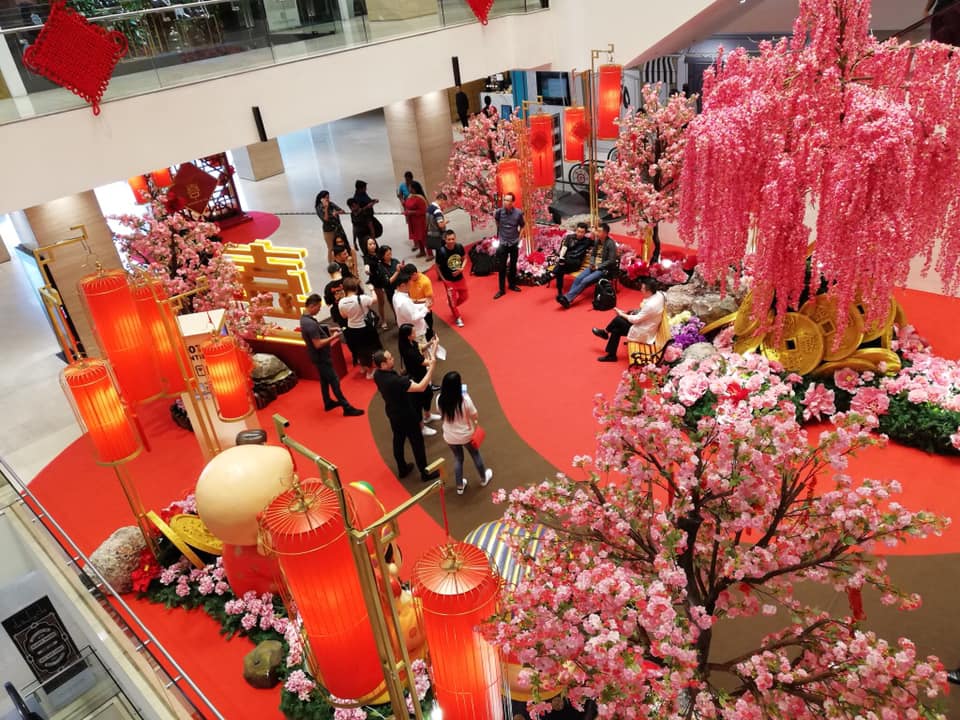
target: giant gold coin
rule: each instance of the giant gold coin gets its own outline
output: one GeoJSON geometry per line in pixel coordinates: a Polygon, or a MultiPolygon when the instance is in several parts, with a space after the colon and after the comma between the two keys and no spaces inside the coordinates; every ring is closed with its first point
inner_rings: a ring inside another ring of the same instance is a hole
{"type": "Polygon", "coordinates": [[[199,516],[190,514],[179,514],[172,517],[169,522],[170,527],[190,546],[209,554],[220,555],[223,551],[223,542],[211,533],[199,516]]]}
{"type": "Polygon", "coordinates": [[[876,371],[876,365],[872,362],[868,360],[851,356],[840,360],[828,362],[822,364],[813,370],[810,374],[815,378],[831,377],[838,370],[846,368],[852,369],[858,372],[876,371]]]}
{"type": "Polygon", "coordinates": [[[824,353],[823,360],[828,361],[834,361],[850,355],[861,344],[863,337],[863,317],[855,307],[848,307],[846,325],[837,345],[838,316],[836,299],[825,295],[819,295],[808,300],[800,309],[800,313],[814,321],[819,326],[824,338],[824,353]]]}
{"type": "Polygon", "coordinates": [[[737,311],[734,323],[734,332],[736,336],[745,336],[751,334],[759,327],[760,323],[752,317],[753,311],[753,296],[752,291],[748,291],[743,298],[737,311]]]}
{"type": "Polygon", "coordinates": [[[799,313],[789,312],[785,314],[783,326],[779,336],[775,329],[766,334],[760,347],[762,353],[769,359],[780,363],[785,370],[805,374],[809,373],[821,363],[825,347],[824,338],[819,327],[813,320],[799,313]]]}
{"type": "Polygon", "coordinates": [[[183,537],[160,518],[158,514],[153,511],[147,511],[146,516],[177,549],[197,568],[203,568],[205,564],[193,551],[185,541],[183,537]]]}
{"type": "Polygon", "coordinates": [[[864,319],[864,334],[862,342],[869,342],[882,337],[893,325],[895,320],[897,309],[897,304],[895,300],[891,298],[887,314],[880,322],[867,323],[866,318],[866,307],[861,303],[857,302],[856,307],[864,319]]]}
{"type": "Polygon", "coordinates": [[[902,364],[900,357],[894,351],[881,347],[874,347],[872,348],[863,348],[853,353],[850,357],[853,359],[861,359],[871,362],[877,366],[882,362],[886,364],[886,375],[895,375],[900,371],[902,364]]]}

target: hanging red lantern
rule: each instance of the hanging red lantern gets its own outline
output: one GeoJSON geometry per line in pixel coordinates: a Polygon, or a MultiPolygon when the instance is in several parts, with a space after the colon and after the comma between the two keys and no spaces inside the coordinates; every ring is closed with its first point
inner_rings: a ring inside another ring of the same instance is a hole
{"type": "Polygon", "coordinates": [[[531,152],[531,162],[533,170],[533,182],[536,187],[551,187],[555,184],[553,142],[553,119],[551,115],[544,113],[531,116],[529,122],[529,144],[531,152]]]}
{"type": "Polygon", "coordinates": [[[152,194],[146,175],[139,175],[128,178],[128,184],[133,193],[136,203],[139,205],[150,203],[152,199],[152,194]]]}
{"type": "Polygon", "coordinates": [[[80,295],[84,300],[102,350],[113,367],[120,389],[125,399],[132,404],[159,396],[164,389],[152,359],[153,351],[136,307],[126,273],[119,269],[97,272],[79,280],[80,295]]]}
{"type": "Polygon", "coordinates": [[[429,549],[417,563],[413,571],[414,594],[420,599],[423,624],[431,654],[434,691],[445,720],[503,720],[503,706],[501,695],[502,671],[498,652],[477,632],[477,627],[492,616],[497,610],[501,582],[491,569],[487,555],[475,546],[460,542],[429,549]]]}
{"type": "Polygon", "coordinates": [[[584,143],[589,135],[589,126],[586,120],[586,112],[583,106],[568,107],[564,113],[564,140],[565,150],[564,154],[565,160],[573,162],[582,162],[584,158],[584,143]]]}
{"type": "Polygon", "coordinates": [[[616,122],[619,118],[622,86],[622,65],[608,64],[598,67],[597,118],[596,134],[599,139],[617,139],[619,132],[619,128],[616,122]]]}
{"type": "MultiPolygon", "coordinates": [[[[317,479],[310,479],[278,496],[259,517],[268,547],[278,558],[286,585],[301,617],[310,648],[310,669],[329,692],[342,699],[353,700],[364,697],[383,683],[383,674],[363,592],[336,493],[317,479]]],[[[350,505],[353,525],[359,524],[350,505]]]]}
{"type": "Polygon", "coordinates": [[[253,410],[253,400],[251,391],[250,364],[249,357],[238,345],[235,339],[229,336],[222,336],[213,338],[201,344],[200,349],[205,361],[210,389],[216,400],[219,417],[225,421],[235,421],[248,416],[253,410]]]}
{"type": "Polygon", "coordinates": [[[184,370],[190,367],[189,358],[179,337],[171,338],[170,333],[178,327],[168,304],[161,302],[169,297],[160,280],[149,278],[135,285],[132,289],[132,293],[139,317],[147,336],[152,344],[152,355],[155,367],[163,383],[166,395],[179,394],[188,388],[183,376],[184,370]]]}
{"type": "Polygon", "coordinates": [[[173,179],[169,168],[165,168],[153,171],[150,173],[150,177],[154,185],[157,189],[167,188],[173,184],[173,179]]]}
{"type": "Polygon", "coordinates": [[[141,445],[138,435],[131,422],[114,380],[105,362],[98,359],[85,359],[69,365],[61,372],[61,382],[78,418],[82,429],[86,431],[94,445],[98,461],[102,464],[112,464],[131,459],[140,451],[141,445]]]}
{"type": "Polygon", "coordinates": [[[496,178],[498,195],[502,198],[508,193],[513,194],[516,206],[522,206],[521,177],[521,172],[519,160],[515,158],[502,159],[497,165],[496,178]]]}

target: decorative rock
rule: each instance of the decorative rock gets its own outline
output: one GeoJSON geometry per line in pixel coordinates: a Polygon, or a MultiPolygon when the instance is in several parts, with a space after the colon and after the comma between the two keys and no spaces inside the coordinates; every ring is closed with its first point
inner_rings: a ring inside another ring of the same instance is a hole
{"type": "Polygon", "coordinates": [[[279,682],[277,671],[283,659],[283,653],[282,644],[275,640],[265,640],[257,645],[255,649],[245,656],[243,664],[243,676],[247,683],[253,687],[261,689],[269,689],[275,687],[279,682]]]}
{"type": "Polygon", "coordinates": [[[141,554],[146,547],[146,543],[138,526],[127,526],[118,529],[91,554],[89,560],[111,586],[119,593],[126,593],[132,590],[131,574],[137,568],[141,554]]]}
{"type": "Polygon", "coordinates": [[[289,368],[278,358],[274,355],[266,353],[257,353],[252,355],[253,367],[251,374],[252,378],[256,381],[272,378],[285,371],[289,372],[289,368]]]}
{"type": "Polygon", "coordinates": [[[716,349],[710,342],[698,342],[687,347],[683,352],[682,359],[685,360],[691,359],[696,360],[702,360],[717,353],[716,349]]]}
{"type": "Polygon", "coordinates": [[[699,269],[695,269],[687,283],[670,287],[665,294],[667,312],[672,316],[684,311],[688,311],[700,318],[706,324],[736,311],[746,291],[743,287],[733,291],[734,277],[728,279],[728,291],[722,297],[718,288],[707,283],[699,273],[699,269]]]}

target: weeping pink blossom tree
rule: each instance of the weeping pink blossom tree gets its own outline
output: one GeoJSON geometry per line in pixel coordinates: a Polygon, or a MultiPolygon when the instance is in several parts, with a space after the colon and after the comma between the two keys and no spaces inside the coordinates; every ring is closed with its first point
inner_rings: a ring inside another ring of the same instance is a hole
{"type": "MultiPolygon", "coordinates": [[[[723,282],[728,268],[752,250],[756,256],[753,308],[762,317],[775,297],[778,317],[797,303],[805,285],[805,263],[812,235],[803,218],[810,202],[818,208],[812,262],[827,280],[830,294],[845,308],[858,297],[867,305],[869,320],[879,320],[887,310],[893,287],[905,284],[912,257],[923,256],[926,270],[934,265],[948,293],[956,293],[960,279],[960,56],[953,47],[937,43],[901,44],[894,38],[881,43],[869,33],[870,0],[801,0],[792,38],[763,44],[755,57],[741,48],[719,58],[715,67],[704,74],[703,113],[690,124],[681,179],[680,234],[685,240],[697,243],[701,269],[708,278],[723,282]]],[[[810,273],[811,282],[819,282],[818,273],[810,273]]]]}
{"type": "Polygon", "coordinates": [[[659,84],[642,86],[643,106],[621,121],[620,134],[616,143],[617,156],[614,160],[608,161],[600,173],[599,188],[606,196],[603,204],[613,213],[622,216],[633,231],[638,233],[648,228],[652,229],[653,251],[650,262],[658,262],[660,253],[659,223],[675,221],[679,208],[679,185],[686,137],[685,130],[695,114],[690,100],[676,94],[670,97],[666,105],[660,104],[659,84]]]}
{"type": "MultiPolygon", "coordinates": [[[[793,395],[799,375],[782,379],[762,356],[725,354],[685,361],[670,370],[650,367],[623,379],[614,397],[596,405],[601,427],[596,458],[574,458],[586,476],[580,480],[564,476],[510,493],[505,516],[515,552],[524,553],[523,531],[535,535],[538,524],[547,528],[525,578],[506,595],[502,611],[484,630],[489,638],[525,666],[520,679],[535,690],[560,687],[576,707],[595,702],[599,718],[694,718],[819,720],[823,718],[943,718],[930,706],[945,687],[946,675],[937,657],[920,657],[909,639],[884,640],[862,626],[862,590],[878,592],[882,603],[913,609],[921,600],[894,587],[873,548],[941,531],[948,522],[927,512],[911,512],[892,499],[900,491],[897,482],[854,479],[845,473],[848,456],[879,440],[869,432],[878,420],[866,401],[860,413],[836,414],[831,392],[818,385],[806,390],[802,403],[809,415],[829,417],[834,425],[812,445],[798,421],[793,395]],[[723,653],[713,642],[732,617],[782,616],[782,628],[757,640],[752,650],[723,653]],[[850,613],[833,614],[793,593],[801,581],[848,594],[850,613]]],[[[549,703],[532,704],[536,716],[549,709],[549,703]]]]}

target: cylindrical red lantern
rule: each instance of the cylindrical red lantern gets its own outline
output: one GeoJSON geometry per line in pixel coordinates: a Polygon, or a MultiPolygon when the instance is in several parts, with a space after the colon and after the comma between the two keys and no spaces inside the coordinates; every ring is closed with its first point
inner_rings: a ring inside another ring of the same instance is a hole
{"type": "Polygon", "coordinates": [[[142,447],[117,388],[105,362],[97,359],[86,359],[67,366],[61,373],[61,382],[73,406],[82,427],[88,434],[94,445],[98,461],[103,464],[119,463],[134,457],[142,447]]]}
{"type": "Polygon", "coordinates": [[[529,125],[529,141],[531,162],[533,171],[533,182],[536,187],[551,187],[555,184],[553,142],[553,120],[550,114],[542,113],[530,116],[529,125]]]}
{"type": "Polygon", "coordinates": [[[150,342],[139,316],[126,273],[117,269],[97,273],[82,278],[79,283],[79,291],[84,300],[102,350],[113,367],[120,389],[125,399],[132,404],[159,396],[163,390],[161,381],[153,363],[150,342]]]}
{"type": "Polygon", "coordinates": [[[622,65],[609,64],[598,67],[597,118],[596,134],[599,139],[617,139],[619,132],[619,128],[616,122],[619,118],[621,102],[622,82],[622,65]]]}
{"type": "Polygon", "coordinates": [[[335,492],[316,479],[311,479],[277,497],[259,517],[270,550],[277,555],[286,585],[301,617],[315,665],[311,669],[329,692],[342,699],[353,700],[363,697],[383,683],[383,674],[363,593],[341,510],[335,492]]]}
{"type": "Polygon", "coordinates": [[[183,371],[191,366],[180,338],[171,338],[170,333],[178,327],[169,306],[161,301],[167,299],[168,295],[161,282],[155,279],[147,279],[135,285],[132,289],[132,293],[140,320],[152,345],[154,363],[168,395],[178,394],[186,390],[187,386],[183,376],[183,371]]]}
{"type": "Polygon", "coordinates": [[[521,177],[521,170],[519,160],[515,158],[507,158],[498,162],[496,174],[497,192],[501,198],[508,193],[513,194],[516,206],[522,206],[521,177]]]}
{"type": "Polygon", "coordinates": [[[478,626],[491,617],[498,609],[500,581],[492,570],[486,553],[474,546],[460,541],[428,550],[418,561],[413,571],[414,594],[420,599],[423,624],[431,654],[434,691],[445,720],[503,720],[503,706],[501,698],[502,671],[498,652],[478,633],[478,626]]]}
{"type": "Polygon", "coordinates": [[[219,336],[211,339],[201,344],[200,349],[205,361],[209,386],[216,401],[219,417],[225,421],[239,420],[249,415],[253,410],[253,402],[251,390],[250,365],[249,357],[238,345],[236,340],[229,336],[219,336]]]}
{"type": "Polygon", "coordinates": [[[146,204],[152,201],[152,195],[146,175],[139,175],[128,178],[128,184],[132,191],[137,204],[146,204]]]}
{"type": "Polygon", "coordinates": [[[167,188],[173,184],[171,173],[169,168],[165,168],[153,171],[150,173],[150,177],[154,185],[157,189],[167,188]]]}
{"type": "Polygon", "coordinates": [[[589,134],[589,125],[587,121],[585,108],[582,106],[568,107],[564,112],[564,143],[565,149],[564,154],[565,160],[573,162],[582,162],[584,158],[584,142],[589,134]]]}

